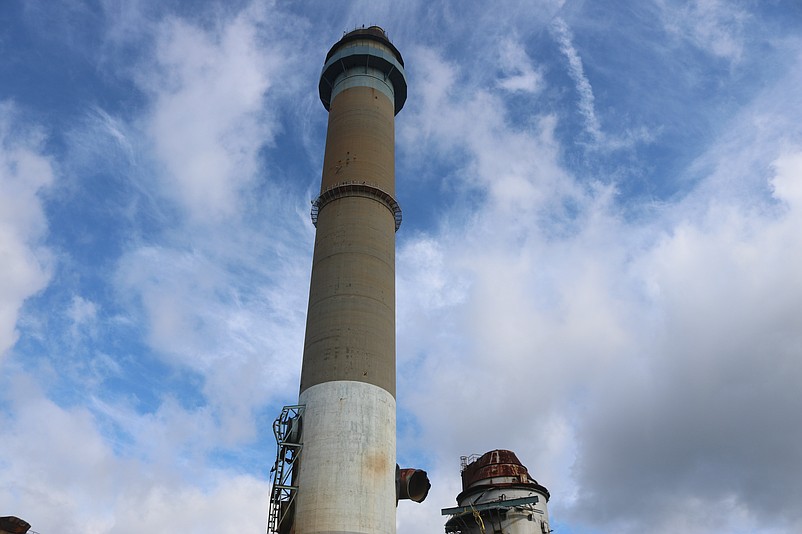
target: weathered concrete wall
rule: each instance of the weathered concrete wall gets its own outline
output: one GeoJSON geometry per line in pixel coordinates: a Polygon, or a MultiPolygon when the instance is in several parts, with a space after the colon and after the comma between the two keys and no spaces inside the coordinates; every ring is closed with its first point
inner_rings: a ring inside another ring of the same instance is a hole
{"type": "Polygon", "coordinates": [[[298,481],[299,491],[296,503],[295,532],[299,534],[351,533],[391,534],[395,532],[396,511],[395,488],[396,406],[394,397],[382,388],[361,382],[347,381],[335,381],[319,384],[307,389],[300,397],[301,403],[306,405],[304,420],[304,449],[301,457],[302,467],[298,481]]]}

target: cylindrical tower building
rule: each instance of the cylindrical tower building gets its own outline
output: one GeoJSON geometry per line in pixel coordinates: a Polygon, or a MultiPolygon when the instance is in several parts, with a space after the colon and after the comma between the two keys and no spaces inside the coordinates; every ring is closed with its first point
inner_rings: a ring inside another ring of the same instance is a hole
{"type": "Polygon", "coordinates": [[[527,469],[511,450],[494,450],[479,456],[463,457],[461,473],[463,490],[457,497],[458,507],[441,510],[443,514],[451,516],[445,526],[445,532],[452,534],[477,534],[495,532],[510,534],[546,534],[550,532],[547,504],[550,497],[548,490],[531,477],[527,469]]]}
{"type": "Polygon", "coordinates": [[[375,26],[349,32],[329,50],[319,82],[320,97],[329,114],[320,196],[313,202],[312,216],[316,232],[300,390],[299,405],[303,405],[302,448],[292,485],[297,488],[293,528],[294,534],[390,534],[395,532],[397,495],[396,491],[395,233],[401,223],[401,211],[395,199],[394,154],[394,117],[404,105],[407,91],[402,57],[381,28],[375,26]]]}

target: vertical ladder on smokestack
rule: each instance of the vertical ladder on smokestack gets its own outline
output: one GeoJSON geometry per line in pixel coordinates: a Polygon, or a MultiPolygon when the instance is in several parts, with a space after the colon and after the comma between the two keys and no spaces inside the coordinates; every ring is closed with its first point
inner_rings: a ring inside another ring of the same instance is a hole
{"type": "Polygon", "coordinates": [[[275,463],[271,471],[272,477],[272,487],[269,506],[269,512],[267,530],[267,534],[284,534],[288,532],[292,523],[292,508],[298,487],[293,485],[294,480],[295,467],[302,451],[301,426],[305,405],[284,406],[280,415],[273,423],[273,428],[277,443],[277,455],[275,463]]]}

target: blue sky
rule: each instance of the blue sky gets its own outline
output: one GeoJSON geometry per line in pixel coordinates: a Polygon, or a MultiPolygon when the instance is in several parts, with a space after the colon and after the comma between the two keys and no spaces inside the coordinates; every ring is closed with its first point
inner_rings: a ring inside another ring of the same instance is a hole
{"type": "Polygon", "coordinates": [[[9,1],[0,4],[0,515],[19,514],[39,532],[262,532],[266,523],[269,470],[275,453],[271,424],[282,405],[296,402],[314,233],[308,210],[319,184],[327,116],[317,96],[317,80],[327,50],[345,31],[368,23],[382,25],[405,58],[410,97],[396,121],[396,189],[404,214],[397,251],[399,461],[428,471],[434,485],[426,503],[399,505],[398,533],[443,532],[439,509],[453,505],[459,489],[459,456],[500,448],[513,449],[551,494],[552,527],[562,533],[782,533],[802,530],[802,222],[802,3],[704,0],[471,2],[9,1]]]}

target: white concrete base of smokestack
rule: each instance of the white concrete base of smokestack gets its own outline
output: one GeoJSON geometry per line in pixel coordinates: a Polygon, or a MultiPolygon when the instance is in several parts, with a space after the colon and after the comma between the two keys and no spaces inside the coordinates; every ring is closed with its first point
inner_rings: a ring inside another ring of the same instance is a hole
{"type": "Polygon", "coordinates": [[[299,403],[306,405],[303,421],[304,446],[300,459],[294,530],[295,534],[394,534],[396,530],[396,491],[395,480],[396,458],[396,402],[393,396],[384,389],[374,385],[355,381],[334,381],[318,384],[307,389],[300,395],[299,403]]]}

